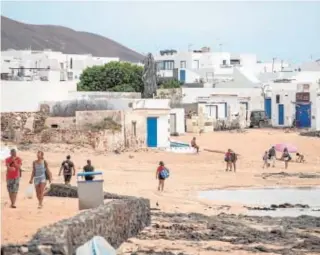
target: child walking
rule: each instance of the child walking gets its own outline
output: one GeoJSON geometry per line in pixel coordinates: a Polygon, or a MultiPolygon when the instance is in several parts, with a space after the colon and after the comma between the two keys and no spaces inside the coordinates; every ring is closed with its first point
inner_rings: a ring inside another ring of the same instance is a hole
{"type": "Polygon", "coordinates": [[[269,168],[270,164],[268,161],[269,159],[269,155],[268,151],[265,151],[265,154],[263,156],[263,164],[262,168],[269,168]]]}

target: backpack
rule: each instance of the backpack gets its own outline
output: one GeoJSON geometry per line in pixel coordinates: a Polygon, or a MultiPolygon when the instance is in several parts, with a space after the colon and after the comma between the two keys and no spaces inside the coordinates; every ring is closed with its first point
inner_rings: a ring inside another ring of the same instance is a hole
{"type": "Polygon", "coordinates": [[[161,170],[160,175],[161,178],[166,179],[168,178],[170,174],[168,169],[164,168],[165,169],[161,170]]]}

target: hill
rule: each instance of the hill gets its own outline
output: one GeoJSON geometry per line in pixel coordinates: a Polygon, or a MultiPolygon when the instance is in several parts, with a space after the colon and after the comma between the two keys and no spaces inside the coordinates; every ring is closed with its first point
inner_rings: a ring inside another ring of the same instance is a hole
{"type": "Polygon", "coordinates": [[[1,50],[13,49],[20,50],[26,49],[31,47],[34,50],[39,50],[50,49],[53,51],[59,51],[68,54],[92,54],[93,56],[104,57],[118,57],[122,60],[136,62],[143,60],[144,56],[108,38],[95,34],[87,32],[76,31],[66,27],[51,25],[35,25],[22,23],[3,16],[1,16],[1,50]]]}

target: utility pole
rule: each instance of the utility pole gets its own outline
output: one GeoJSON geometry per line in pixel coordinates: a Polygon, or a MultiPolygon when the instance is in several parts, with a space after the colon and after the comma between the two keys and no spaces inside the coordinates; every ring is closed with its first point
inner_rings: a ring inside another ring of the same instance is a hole
{"type": "Polygon", "coordinates": [[[281,60],[281,71],[283,71],[283,60],[281,60]]]}

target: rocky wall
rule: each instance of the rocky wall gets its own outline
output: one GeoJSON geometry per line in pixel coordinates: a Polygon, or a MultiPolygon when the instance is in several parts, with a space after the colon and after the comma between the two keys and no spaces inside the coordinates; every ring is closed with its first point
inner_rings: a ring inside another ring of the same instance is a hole
{"type": "Polygon", "coordinates": [[[320,131],[306,131],[308,132],[303,132],[299,134],[302,136],[317,137],[320,137],[320,131]]]}
{"type": "MultiPolygon", "coordinates": [[[[136,235],[145,227],[151,224],[150,211],[150,201],[142,198],[126,198],[112,201],[106,204],[94,209],[84,211],[73,217],[56,223],[40,229],[28,243],[21,245],[14,245],[10,244],[1,247],[1,254],[7,255],[20,254],[45,254],[49,255],[53,254],[68,255],[74,254],[77,248],[95,236],[103,236],[114,248],[118,248],[122,242],[136,235]]],[[[69,194],[75,194],[73,191],[69,194]]]]}
{"type": "Polygon", "coordinates": [[[22,137],[27,133],[34,133],[40,132],[45,129],[45,122],[48,116],[46,112],[41,111],[37,112],[21,112],[1,113],[1,131],[3,136],[9,139],[15,139],[18,134],[22,137]]]}

